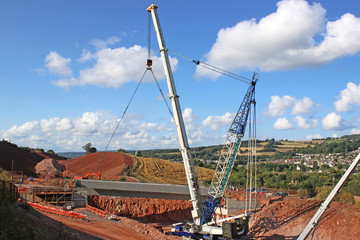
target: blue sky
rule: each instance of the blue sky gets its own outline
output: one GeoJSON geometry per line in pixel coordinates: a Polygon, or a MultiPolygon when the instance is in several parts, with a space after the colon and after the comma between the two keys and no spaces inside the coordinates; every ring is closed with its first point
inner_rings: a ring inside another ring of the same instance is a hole
{"type": "MultiPolygon", "coordinates": [[[[260,74],[256,92],[257,106],[257,138],[262,139],[272,138],[279,139],[300,140],[360,133],[360,81],[359,77],[360,43],[360,3],[354,0],[326,1],[287,0],[279,1],[260,0],[246,1],[168,1],[160,0],[154,2],[159,6],[158,12],[167,48],[187,57],[209,63],[248,78],[256,71],[260,74]]],[[[146,9],[153,1],[13,1],[5,0],[0,2],[0,101],[0,139],[5,139],[22,146],[37,147],[58,151],[81,151],[84,144],[90,142],[100,151],[104,149],[146,68],[148,37],[148,14],[146,9]]],[[[222,144],[228,129],[247,89],[246,84],[199,67],[189,61],[169,52],[191,147],[222,144]]],[[[174,125],[151,74],[148,72],[108,149],[136,149],[177,148],[179,144],[174,125]]],[[[151,55],[154,73],[165,95],[168,93],[154,29],[151,24],[151,55]]]]}

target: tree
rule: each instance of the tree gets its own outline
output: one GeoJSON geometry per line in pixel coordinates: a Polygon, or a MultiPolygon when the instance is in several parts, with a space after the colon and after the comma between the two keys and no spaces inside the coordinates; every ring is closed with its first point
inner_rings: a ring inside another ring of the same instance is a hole
{"type": "Polygon", "coordinates": [[[93,153],[97,152],[97,150],[94,146],[93,148],[91,143],[88,143],[84,145],[83,148],[86,152],[86,154],[93,153]]]}
{"type": "Polygon", "coordinates": [[[119,152],[126,153],[126,150],[121,148],[116,151],[119,152]]]}
{"type": "Polygon", "coordinates": [[[50,148],[49,150],[45,152],[55,155],[56,153],[51,149],[50,148]]]}

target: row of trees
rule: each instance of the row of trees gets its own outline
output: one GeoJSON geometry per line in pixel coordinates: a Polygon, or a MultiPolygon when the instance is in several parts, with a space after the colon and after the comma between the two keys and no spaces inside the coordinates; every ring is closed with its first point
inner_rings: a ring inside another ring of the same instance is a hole
{"type": "MultiPolygon", "coordinates": [[[[338,170],[334,168],[328,169],[328,171],[321,173],[307,173],[303,171],[296,170],[296,166],[293,164],[278,164],[266,163],[257,165],[257,170],[256,187],[262,187],[280,189],[297,190],[303,193],[304,196],[313,197],[317,196],[319,194],[329,194],[328,190],[333,188],[344,174],[344,170],[338,170]]],[[[244,188],[246,187],[247,179],[247,169],[243,166],[237,166],[233,171],[230,177],[229,183],[233,186],[244,188]]],[[[343,190],[353,195],[360,196],[360,174],[352,174],[343,189],[343,190]]]]}

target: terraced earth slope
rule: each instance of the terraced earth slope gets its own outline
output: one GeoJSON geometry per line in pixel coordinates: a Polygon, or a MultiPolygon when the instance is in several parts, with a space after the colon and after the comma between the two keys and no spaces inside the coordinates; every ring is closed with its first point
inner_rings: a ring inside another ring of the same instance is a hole
{"type": "MultiPolygon", "coordinates": [[[[142,181],[147,182],[167,184],[173,184],[186,185],[187,183],[185,171],[183,164],[155,158],[149,158],[135,157],[134,155],[133,176],[142,181]]],[[[200,183],[207,180],[211,180],[214,171],[206,168],[196,167],[196,172],[199,179],[200,183]]]]}
{"type": "MultiPolygon", "coordinates": [[[[89,172],[101,172],[101,178],[104,180],[119,180],[134,181],[134,179],[143,182],[169,184],[187,185],[186,175],[183,164],[155,158],[150,158],[138,157],[129,154],[117,152],[106,152],[104,155],[103,152],[98,152],[85,155],[81,157],[63,161],[59,161],[60,164],[64,165],[66,169],[64,175],[71,176],[82,176],[89,172]]],[[[212,179],[213,174],[213,170],[205,168],[196,168],[196,172],[200,182],[212,179]]]]}

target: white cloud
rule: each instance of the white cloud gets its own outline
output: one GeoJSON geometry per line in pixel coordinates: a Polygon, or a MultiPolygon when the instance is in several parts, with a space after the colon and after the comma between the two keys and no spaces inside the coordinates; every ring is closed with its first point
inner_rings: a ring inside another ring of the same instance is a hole
{"type": "Polygon", "coordinates": [[[350,110],[349,104],[354,104],[360,107],[360,84],[358,85],[355,84],[351,82],[350,81],[347,85],[347,88],[341,91],[340,94],[339,98],[334,104],[337,112],[345,112],[350,110]]]}
{"type": "Polygon", "coordinates": [[[89,42],[93,45],[98,49],[102,49],[115,44],[116,43],[120,42],[121,39],[118,37],[116,35],[105,40],[97,39],[93,39],[89,42]]]}
{"type": "MultiPolygon", "coordinates": [[[[66,117],[64,118],[55,117],[38,121],[27,122],[19,126],[14,126],[8,129],[0,129],[0,139],[9,139],[20,146],[38,147],[46,149],[53,149],[56,151],[82,151],[82,146],[90,141],[99,151],[103,151],[118,124],[119,118],[105,111],[97,112],[85,112],[80,116],[73,118],[66,117]]],[[[177,133],[174,125],[168,121],[164,123],[145,122],[142,115],[127,114],[123,119],[115,135],[110,144],[109,149],[112,150],[120,148],[133,149],[177,148],[179,145],[177,133]]],[[[191,128],[191,132],[188,132],[189,143],[194,144],[198,144],[209,138],[214,141],[215,137],[210,133],[204,133],[203,126],[199,126],[194,123],[199,117],[191,109],[185,109],[184,114],[187,129],[191,128]]]]}
{"type": "Polygon", "coordinates": [[[221,127],[227,126],[228,127],[230,126],[234,118],[235,114],[233,114],[228,112],[221,116],[208,116],[204,121],[203,119],[202,124],[205,126],[209,126],[212,130],[216,130],[220,128],[221,127]]]}
{"type": "Polygon", "coordinates": [[[56,130],[60,132],[63,131],[67,131],[73,128],[74,126],[74,125],[73,121],[69,118],[62,118],[64,119],[60,119],[57,123],[55,127],[56,130]]]}
{"type": "Polygon", "coordinates": [[[34,121],[30,122],[27,122],[20,126],[16,126],[16,125],[12,127],[3,133],[5,138],[18,137],[26,136],[39,129],[39,121],[34,121]]]}
{"type": "Polygon", "coordinates": [[[198,119],[198,116],[195,114],[194,113],[192,109],[190,108],[186,108],[183,112],[183,116],[184,122],[185,124],[189,124],[193,123],[194,120],[198,119]]]}
{"type": "Polygon", "coordinates": [[[295,120],[297,123],[299,129],[307,129],[311,128],[311,127],[304,118],[300,116],[296,116],[295,119],[295,120]]]}
{"type": "Polygon", "coordinates": [[[94,54],[90,53],[92,52],[86,49],[85,48],[82,52],[82,54],[78,61],[81,62],[85,62],[90,60],[93,59],[94,56],[92,55],[94,54]]]}
{"type": "Polygon", "coordinates": [[[313,135],[308,135],[306,136],[306,140],[318,139],[322,139],[323,138],[320,134],[317,134],[313,135]]]}
{"type": "Polygon", "coordinates": [[[313,124],[309,124],[307,120],[304,118],[300,116],[296,116],[294,119],[297,124],[297,127],[300,129],[307,129],[314,128],[318,126],[318,120],[315,119],[311,121],[312,123],[313,124]]]}
{"type": "Polygon", "coordinates": [[[299,100],[292,96],[290,96],[286,95],[282,97],[276,96],[271,96],[271,101],[269,105],[268,110],[266,114],[271,117],[280,116],[284,114],[288,109],[292,109],[291,114],[295,115],[298,114],[305,114],[310,112],[314,105],[314,104],[310,98],[306,97],[302,98],[304,99],[299,100]]]}
{"type": "Polygon", "coordinates": [[[310,98],[306,97],[305,97],[301,100],[297,100],[294,105],[291,114],[295,114],[293,115],[300,114],[304,114],[309,112],[309,108],[310,110],[314,105],[314,104],[310,98]]]}
{"type": "Polygon", "coordinates": [[[323,129],[328,130],[339,130],[344,128],[342,118],[341,116],[333,112],[334,113],[329,113],[325,118],[324,117],[322,121],[323,127],[323,129]]]}
{"type": "MultiPolygon", "coordinates": [[[[243,69],[254,69],[258,68],[262,71],[269,71],[293,69],[301,67],[312,66],[326,63],[340,57],[357,53],[360,49],[360,19],[351,14],[347,13],[339,19],[335,21],[327,21],[325,15],[326,11],[318,2],[311,5],[306,0],[284,0],[277,3],[277,11],[261,19],[257,22],[255,19],[239,22],[234,26],[221,29],[218,33],[217,39],[210,51],[206,56],[206,62],[210,64],[224,68],[228,70],[243,69]]],[[[210,72],[203,68],[198,67],[197,72],[197,76],[202,76],[217,77],[214,73],[210,72]]]]}
{"type": "Polygon", "coordinates": [[[51,73],[55,73],[60,75],[63,76],[72,76],[72,71],[68,66],[68,65],[71,61],[71,59],[69,58],[65,58],[56,52],[54,51],[50,51],[50,52],[45,58],[45,64],[48,69],[51,73]]]}
{"type": "Polygon", "coordinates": [[[272,117],[279,116],[283,114],[284,114],[285,111],[295,105],[296,100],[294,97],[285,95],[287,96],[282,97],[276,96],[271,96],[271,102],[269,105],[267,114],[272,117]]]}
{"type": "MultiPolygon", "coordinates": [[[[89,84],[101,87],[109,87],[114,88],[119,87],[123,84],[132,81],[140,81],[141,78],[145,70],[145,59],[147,59],[147,49],[137,45],[132,46],[134,47],[127,48],[123,47],[114,49],[108,48],[104,48],[92,53],[86,50],[83,53],[79,61],[86,61],[92,59],[96,61],[93,67],[80,70],[77,78],[73,77],[60,79],[52,82],[55,85],[66,88],[73,86],[81,86],[89,84]]],[[[162,65],[161,59],[160,57],[152,56],[153,64],[153,72],[157,79],[163,79],[165,76],[162,65]]],[[[170,58],[170,62],[172,65],[174,71],[178,62],[176,58],[174,58],[170,58]]],[[[149,72],[144,79],[144,81],[155,81],[149,72]]]]}
{"type": "Polygon", "coordinates": [[[355,128],[351,130],[351,134],[360,134],[360,129],[355,129],[355,128]]]}
{"type": "Polygon", "coordinates": [[[273,126],[275,129],[280,130],[288,130],[293,129],[293,124],[286,118],[280,118],[278,119],[277,119],[273,126]]]}

